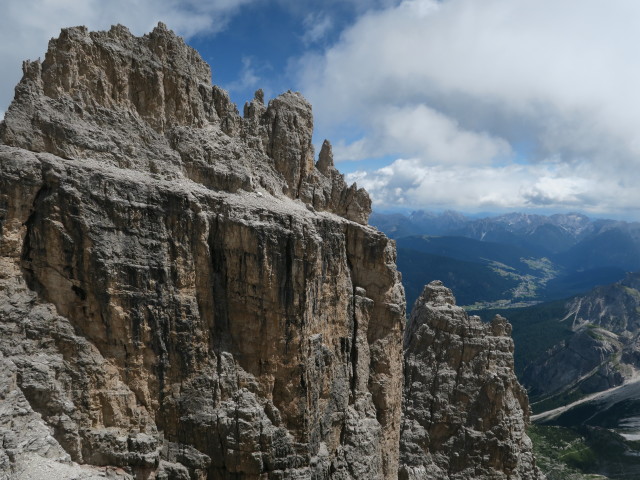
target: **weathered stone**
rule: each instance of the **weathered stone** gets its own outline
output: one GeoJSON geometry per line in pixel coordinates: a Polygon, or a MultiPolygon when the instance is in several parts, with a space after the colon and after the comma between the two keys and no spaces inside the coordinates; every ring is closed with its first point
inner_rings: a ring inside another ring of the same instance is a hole
{"type": "MultiPolygon", "coordinates": [[[[298,94],[289,92],[265,105],[260,91],[240,118],[224,92],[210,85],[210,70],[197,54],[161,25],[146,37],[136,38],[120,25],[107,32],[89,32],[83,28],[66,29],[51,44],[44,62],[25,63],[25,74],[0,132],[0,246],[3,270],[0,304],[3,310],[0,350],[16,367],[17,386],[73,462],[124,467],[137,476],[209,478],[395,478],[398,462],[404,301],[392,245],[380,232],[334,215],[329,202],[314,214],[298,199],[300,190],[320,175],[337,192],[347,188],[340,176],[335,183],[316,170],[313,162],[311,106],[298,94]]],[[[333,210],[366,224],[368,210],[358,214],[353,207],[333,210]]]]}
{"type": "Polygon", "coordinates": [[[312,139],[313,123],[311,107],[299,93],[287,92],[274,99],[265,107],[263,93],[257,92],[254,100],[247,105],[243,119],[225,91],[211,84],[210,68],[197,53],[163,25],[159,24],[150,34],[137,38],[120,24],[105,32],[90,32],[84,27],[63,29],[59,38],[51,40],[44,61],[24,62],[24,77],[16,89],[16,96],[0,126],[0,139],[2,143],[36,152],[48,152],[67,159],[93,159],[126,169],[132,169],[169,178],[189,178],[211,189],[230,192],[263,190],[277,197],[300,198],[318,209],[330,211],[365,225],[371,210],[369,197],[364,190],[348,186],[336,171],[325,177],[314,166],[312,139]],[[323,192],[316,200],[312,192],[316,189],[323,192]]]}
{"type": "MultiPolygon", "coordinates": [[[[163,24],[151,33],[137,38],[120,25],[107,32],[90,32],[82,27],[66,29],[51,42],[44,62],[26,62],[16,97],[0,126],[0,349],[0,477],[40,478],[48,468],[59,478],[214,479],[394,479],[398,477],[403,381],[404,294],[395,263],[395,245],[366,222],[372,205],[366,191],[348,185],[334,167],[330,143],[326,141],[314,166],[311,107],[299,93],[288,92],[265,104],[261,90],[245,107],[242,118],[224,90],[211,85],[210,67],[163,24]]],[[[490,327],[470,326],[493,340],[470,337],[462,360],[448,346],[448,337],[430,347],[441,354],[426,370],[458,362],[496,361],[499,375],[482,388],[490,410],[482,420],[500,444],[472,441],[475,433],[468,429],[473,461],[485,469],[484,454],[516,471],[530,459],[529,451],[500,443],[519,432],[524,405],[504,349],[512,348],[506,322],[497,321],[490,327]],[[513,419],[511,430],[505,430],[505,417],[513,419]],[[525,457],[520,463],[511,457],[520,451],[525,457]]],[[[479,412],[473,406],[437,423],[429,435],[443,445],[454,441],[458,452],[465,451],[454,428],[479,412]]],[[[424,457],[410,439],[429,429],[417,415],[405,421],[406,473],[424,457]]],[[[422,412],[426,393],[416,389],[407,411],[422,412]]],[[[407,361],[408,378],[416,377],[412,355],[407,361]]],[[[446,459],[452,468],[469,472],[465,465],[446,459]]],[[[433,395],[448,399],[450,385],[433,395]]]]}
{"type": "Polygon", "coordinates": [[[503,318],[497,315],[490,324],[483,324],[478,317],[469,317],[461,307],[457,307],[452,292],[437,281],[427,285],[415,305],[405,333],[405,372],[404,413],[401,440],[401,460],[400,479],[413,479],[463,480],[470,479],[537,479],[544,478],[535,465],[531,442],[525,431],[529,416],[529,407],[526,392],[518,383],[513,370],[513,342],[510,336],[512,326],[503,318]]]}

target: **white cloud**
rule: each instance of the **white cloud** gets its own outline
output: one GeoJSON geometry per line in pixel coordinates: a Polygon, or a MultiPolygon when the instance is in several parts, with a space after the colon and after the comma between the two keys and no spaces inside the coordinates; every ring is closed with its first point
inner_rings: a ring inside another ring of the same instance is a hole
{"type": "Polygon", "coordinates": [[[432,209],[451,208],[468,211],[544,209],[561,210],[581,210],[595,215],[625,211],[635,215],[638,211],[637,194],[631,189],[620,191],[619,184],[624,172],[615,177],[603,178],[588,165],[581,165],[575,170],[562,163],[547,162],[531,165],[510,164],[502,167],[466,165],[452,169],[445,166],[425,166],[420,159],[397,159],[389,166],[373,171],[358,171],[348,175],[346,179],[368,190],[376,208],[427,206],[432,209]]]}
{"type": "Polygon", "coordinates": [[[492,137],[488,133],[470,131],[461,128],[456,120],[420,103],[414,106],[398,108],[392,106],[378,113],[373,119],[374,128],[378,131],[384,132],[384,136],[377,138],[382,140],[378,153],[381,151],[388,154],[400,151],[411,154],[422,154],[424,162],[457,164],[470,163],[485,163],[497,157],[508,156],[511,152],[509,144],[503,139],[492,137]]]}
{"type": "Polygon", "coordinates": [[[178,2],[171,0],[111,0],[107,1],[95,0],[3,0],[0,18],[0,66],[0,108],[6,108],[13,97],[13,88],[21,77],[21,62],[26,59],[43,58],[48,40],[53,37],[57,37],[62,27],[84,25],[93,30],[104,30],[117,23],[125,24],[134,34],[140,35],[149,32],[160,21],[165,22],[179,34],[188,37],[201,32],[215,33],[225,28],[230,16],[236,13],[242,6],[258,0],[189,0],[178,2]]]}
{"type": "MultiPolygon", "coordinates": [[[[640,131],[640,63],[636,61],[636,47],[640,42],[640,1],[620,0],[604,4],[599,0],[408,0],[397,6],[365,14],[323,55],[308,56],[299,61],[301,90],[313,101],[319,132],[335,141],[337,160],[390,155],[413,158],[413,169],[439,166],[436,177],[446,181],[445,171],[454,166],[486,163],[487,171],[477,168],[468,180],[494,186],[495,196],[504,190],[512,200],[516,197],[506,175],[536,175],[534,180],[519,182],[529,188],[529,198],[558,205],[571,205],[596,177],[615,191],[606,198],[619,195],[622,201],[628,193],[640,205],[640,194],[619,191],[626,180],[615,175],[623,167],[626,175],[640,181],[640,131]],[[547,170],[508,164],[508,160],[522,162],[525,154],[527,162],[541,162],[553,157],[568,167],[566,175],[549,180],[547,170]],[[590,174],[579,180],[572,168],[590,169],[590,174]],[[493,170],[503,183],[490,180],[493,170]]],[[[492,197],[477,191],[463,194],[471,206],[492,197]]],[[[376,182],[390,174],[402,175],[401,162],[388,173],[375,173],[376,182]]],[[[416,193],[396,196],[391,192],[388,199],[424,198],[416,193]]],[[[520,203],[510,200],[511,205],[525,205],[522,191],[520,203]]],[[[463,178],[456,173],[451,181],[463,178]]]]}
{"type": "Polygon", "coordinates": [[[256,70],[255,61],[252,57],[242,57],[242,68],[239,79],[227,85],[228,91],[243,91],[245,90],[259,87],[261,79],[256,70]]]}
{"type": "Polygon", "coordinates": [[[333,26],[333,21],[330,15],[323,13],[319,13],[310,13],[304,18],[303,23],[305,31],[302,37],[303,42],[307,45],[319,42],[324,39],[333,26]]]}

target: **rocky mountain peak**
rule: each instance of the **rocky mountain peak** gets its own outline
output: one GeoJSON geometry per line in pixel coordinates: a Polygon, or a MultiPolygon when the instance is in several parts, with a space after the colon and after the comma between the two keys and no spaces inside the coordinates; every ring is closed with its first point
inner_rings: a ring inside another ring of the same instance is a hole
{"type": "Polygon", "coordinates": [[[212,189],[226,191],[262,191],[276,197],[283,196],[300,200],[317,210],[326,210],[360,223],[366,223],[371,210],[371,203],[365,191],[346,184],[343,176],[335,172],[322,172],[314,166],[312,106],[298,93],[289,91],[264,104],[264,94],[260,89],[246,106],[242,117],[225,91],[211,84],[211,70],[198,53],[164,25],[160,23],[150,34],[138,38],[119,24],[104,32],[90,32],[84,27],[64,28],[58,38],[51,40],[44,61],[25,62],[23,78],[17,88],[15,98],[0,129],[0,140],[5,144],[37,152],[48,152],[64,158],[84,158],[105,162],[116,167],[148,172],[168,178],[185,177],[212,189]]]}
{"type": "Polygon", "coordinates": [[[319,171],[328,176],[334,168],[334,164],[332,148],[331,143],[327,140],[325,140],[322,145],[321,150],[319,155],[319,159],[316,165],[319,171]]]}
{"type": "Polygon", "coordinates": [[[531,442],[525,434],[529,418],[529,407],[526,392],[517,381],[513,368],[513,342],[510,336],[511,327],[503,317],[496,316],[491,323],[485,324],[477,317],[469,317],[461,307],[456,306],[452,292],[438,280],[427,285],[415,304],[408,322],[404,340],[405,352],[403,422],[401,437],[401,466],[399,478],[404,480],[435,479],[439,480],[494,479],[540,479],[544,477],[535,465],[531,442]]]}
{"type": "Polygon", "coordinates": [[[428,303],[432,308],[443,307],[450,309],[450,306],[456,304],[455,298],[452,291],[448,288],[439,280],[435,280],[425,286],[422,294],[419,299],[422,303],[428,303]]]}
{"type": "Polygon", "coordinates": [[[121,25],[100,33],[81,27],[66,29],[50,45],[44,61],[25,62],[24,75],[0,129],[0,370],[0,477],[37,478],[44,469],[58,478],[92,478],[205,480],[296,479],[398,479],[399,472],[417,478],[538,478],[522,428],[527,418],[526,396],[515,381],[508,323],[499,317],[488,326],[466,316],[442,283],[430,283],[414,309],[405,338],[406,358],[403,375],[404,292],[396,266],[395,244],[366,222],[372,205],[366,191],[347,185],[334,165],[330,142],[324,142],[316,164],[312,144],[313,121],[311,105],[298,93],[289,91],[267,102],[259,89],[240,114],[224,90],[211,85],[210,69],[197,53],[161,23],[152,33],[138,38],[121,25]]]}

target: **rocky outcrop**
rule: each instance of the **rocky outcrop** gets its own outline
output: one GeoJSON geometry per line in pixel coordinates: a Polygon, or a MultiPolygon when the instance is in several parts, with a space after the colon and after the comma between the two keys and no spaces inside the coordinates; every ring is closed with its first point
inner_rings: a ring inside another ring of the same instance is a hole
{"type": "Polygon", "coordinates": [[[556,345],[527,367],[523,374],[523,382],[530,390],[533,397],[540,400],[555,398],[553,405],[567,403],[568,399],[575,400],[583,396],[621,385],[631,379],[635,379],[640,368],[640,273],[630,273],[621,282],[596,288],[583,296],[576,297],[567,303],[564,316],[557,321],[567,323],[573,334],[566,340],[556,345]]]}
{"type": "Polygon", "coordinates": [[[0,249],[2,265],[0,353],[11,369],[9,393],[17,404],[3,417],[1,475],[35,477],[40,464],[28,450],[13,449],[12,431],[25,403],[24,415],[49,435],[28,447],[58,469],[77,469],[79,464],[108,467],[137,478],[396,478],[401,403],[404,296],[396,269],[394,244],[366,223],[371,203],[365,191],[347,185],[332,165],[330,147],[325,144],[317,168],[314,164],[311,107],[299,94],[288,92],[265,105],[259,91],[241,118],[223,90],[212,86],[208,65],[163,25],[140,39],[119,26],[102,33],[72,27],[53,40],[43,62],[25,62],[23,77],[0,130],[0,249]]]}
{"type": "Polygon", "coordinates": [[[321,169],[315,168],[312,140],[313,122],[311,107],[299,93],[288,92],[272,100],[265,107],[262,91],[246,107],[242,118],[224,90],[212,85],[210,68],[197,53],[161,23],[152,33],[136,38],[124,26],[115,26],[106,32],[90,32],[84,27],[63,29],[59,38],[51,40],[44,61],[24,62],[24,76],[17,88],[14,101],[6,113],[0,136],[3,143],[36,152],[47,152],[66,159],[94,159],[106,165],[160,175],[164,178],[187,178],[212,189],[228,191],[265,191],[275,196],[284,195],[311,203],[315,209],[331,211],[365,225],[372,205],[367,193],[354,185],[350,187],[331,165],[321,169]]]}
{"type": "Polygon", "coordinates": [[[367,223],[371,203],[365,191],[348,185],[334,166],[330,143],[325,140],[316,162],[311,141],[313,121],[310,105],[297,93],[288,92],[266,103],[260,90],[240,115],[223,90],[211,85],[210,70],[197,53],[161,24],[147,36],[137,38],[120,25],[107,32],[90,32],[81,27],[66,29],[50,43],[45,60],[24,63],[24,74],[0,132],[0,478],[116,478],[141,480],[308,479],[397,479],[399,470],[403,380],[407,379],[401,475],[425,478],[496,472],[515,478],[537,478],[524,432],[526,398],[513,377],[508,325],[500,319],[487,328],[454,308],[442,287],[432,285],[426,292],[437,292],[435,306],[418,305],[407,338],[406,377],[403,373],[404,294],[395,263],[395,245],[367,223]],[[429,325],[421,320],[425,311],[446,311],[429,325]]]}
{"type": "Polygon", "coordinates": [[[490,324],[483,324],[478,317],[469,317],[461,307],[457,307],[452,292],[438,281],[428,284],[415,304],[405,334],[405,369],[404,414],[401,438],[401,479],[435,479],[439,480],[468,479],[535,479],[544,478],[535,465],[531,442],[525,431],[529,417],[529,407],[526,392],[519,384],[513,370],[513,342],[510,336],[512,326],[503,318],[497,315],[490,324]]]}

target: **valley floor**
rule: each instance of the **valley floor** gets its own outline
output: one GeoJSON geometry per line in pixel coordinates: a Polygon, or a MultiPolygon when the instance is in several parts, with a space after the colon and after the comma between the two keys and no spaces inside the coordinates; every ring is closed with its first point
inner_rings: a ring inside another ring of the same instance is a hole
{"type": "Polygon", "coordinates": [[[636,375],[631,381],[617,387],[590,395],[572,403],[532,416],[534,424],[530,427],[529,434],[532,439],[540,467],[550,480],[561,479],[577,480],[590,479],[635,479],[640,477],[640,378],[636,375]]]}

